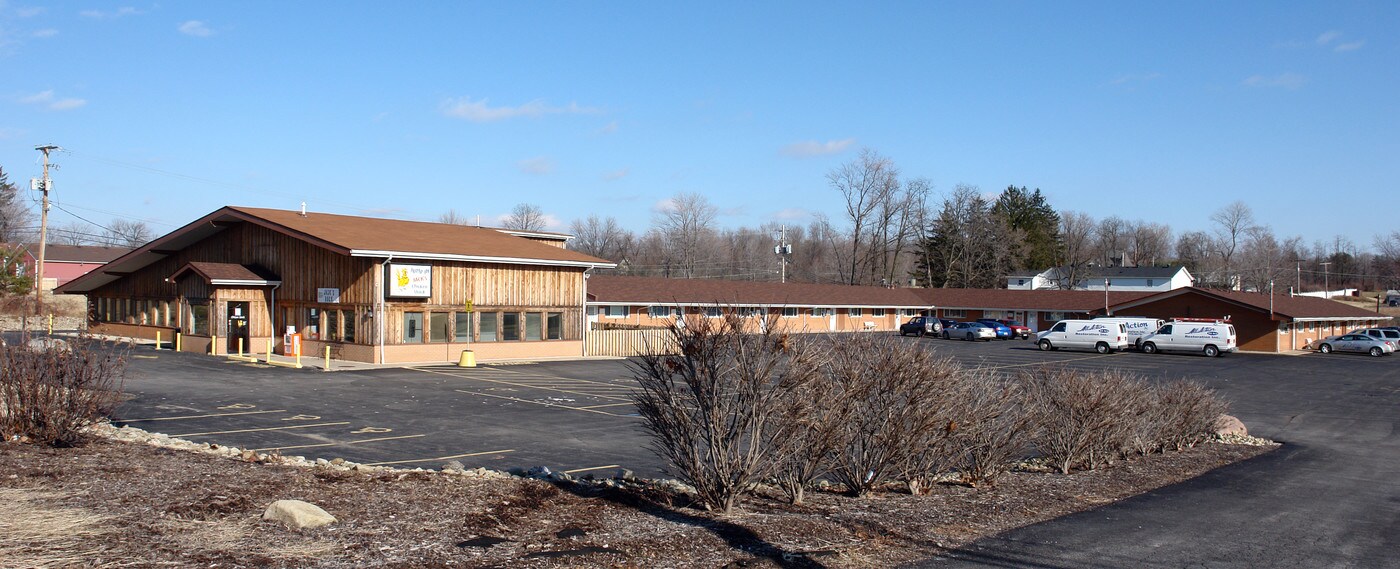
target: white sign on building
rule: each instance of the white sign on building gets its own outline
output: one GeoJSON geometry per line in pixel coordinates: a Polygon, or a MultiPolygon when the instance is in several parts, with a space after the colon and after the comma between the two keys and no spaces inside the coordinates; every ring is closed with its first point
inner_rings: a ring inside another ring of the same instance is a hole
{"type": "Polygon", "coordinates": [[[428,265],[389,264],[387,278],[387,296],[398,297],[406,297],[427,298],[431,296],[432,267],[428,265]]]}
{"type": "Polygon", "coordinates": [[[336,288],[317,288],[317,301],[320,303],[331,304],[340,303],[340,289],[336,288]]]}

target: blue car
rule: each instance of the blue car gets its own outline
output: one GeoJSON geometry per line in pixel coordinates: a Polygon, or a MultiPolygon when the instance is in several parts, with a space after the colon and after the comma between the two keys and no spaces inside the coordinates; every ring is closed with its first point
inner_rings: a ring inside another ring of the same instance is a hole
{"type": "Polygon", "coordinates": [[[1015,337],[1015,332],[1009,327],[995,320],[989,319],[979,319],[977,322],[994,330],[997,339],[1011,339],[1015,337]]]}

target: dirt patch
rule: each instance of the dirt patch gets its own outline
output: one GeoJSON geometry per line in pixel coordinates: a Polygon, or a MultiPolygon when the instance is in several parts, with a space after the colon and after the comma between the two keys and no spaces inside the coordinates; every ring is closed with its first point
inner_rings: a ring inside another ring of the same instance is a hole
{"type": "Polygon", "coordinates": [[[1022,471],[1011,472],[990,489],[940,484],[929,496],[913,496],[890,489],[855,499],[817,490],[799,507],[766,497],[746,498],[736,515],[723,517],[690,507],[655,489],[550,483],[516,478],[495,480],[420,474],[361,473],[252,463],[134,443],[102,440],[80,448],[58,449],[0,443],[0,556],[11,566],[60,567],[64,566],[361,567],[556,567],[885,566],[924,557],[986,535],[1105,504],[1195,476],[1212,469],[1270,451],[1274,447],[1216,444],[1129,460],[1106,469],[1065,475],[1022,471]],[[277,499],[300,499],[319,505],[341,521],[319,529],[296,531],[259,519],[264,508],[277,499]]]}

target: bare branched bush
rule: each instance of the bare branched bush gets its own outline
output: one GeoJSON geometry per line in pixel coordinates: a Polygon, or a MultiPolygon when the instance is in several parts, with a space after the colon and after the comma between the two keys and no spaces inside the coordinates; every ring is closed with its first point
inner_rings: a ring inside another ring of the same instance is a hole
{"type": "Polygon", "coordinates": [[[911,455],[935,429],[947,427],[940,409],[927,403],[930,397],[936,397],[942,387],[936,361],[930,352],[888,336],[859,333],[832,339],[830,343],[832,358],[824,368],[823,379],[828,387],[827,400],[838,408],[837,417],[840,427],[836,434],[836,444],[831,463],[830,476],[845,487],[848,494],[859,496],[884,483],[893,476],[906,474],[911,455]]]}
{"type": "Polygon", "coordinates": [[[1054,369],[1031,375],[1027,383],[1037,411],[1040,434],[1035,443],[1041,454],[1065,474],[1078,467],[1092,468],[1110,457],[1118,456],[1132,438],[1134,423],[1130,414],[1149,391],[1145,383],[1120,370],[1108,370],[1089,372],[1067,369],[1054,369]]]}
{"type": "Polygon", "coordinates": [[[958,408],[960,427],[952,441],[956,452],[956,467],[962,475],[963,482],[976,486],[983,483],[994,484],[997,477],[1007,472],[1014,461],[1025,457],[1039,427],[1035,410],[1027,389],[1018,383],[983,370],[967,370],[957,391],[961,402],[958,408]]]}
{"type": "Polygon", "coordinates": [[[812,404],[807,387],[816,375],[819,354],[811,342],[797,340],[776,331],[775,321],[760,322],[729,312],[722,318],[690,320],[670,332],[679,348],[678,355],[650,349],[632,365],[640,387],[633,397],[654,451],[666,462],[668,472],[694,487],[703,504],[730,514],[739,496],[770,475],[798,449],[800,425],[789,418],[807,416],[812,404]]]}
{"type": "Polygon", "coordinates": [[[83,443],[86,427],[106,417],[120,400],[127,348],[84,338],[63,342],[41,341],[21,346],[0,347],[0,435],[6,440],[22,440],[59,446],[70,446],[83,443]]]}
{"type": "Polygon", "coordinates": [[[1220,417],[1228,412],[1228,404],[1216,397],[1213,391],[1201,384],[1188,381],[1176,381],[1160,388],[1157,399],[1161,418],[1159,438],[1161,446],[1183,450],[1209,438],[1215,431],[1220,417]]]}

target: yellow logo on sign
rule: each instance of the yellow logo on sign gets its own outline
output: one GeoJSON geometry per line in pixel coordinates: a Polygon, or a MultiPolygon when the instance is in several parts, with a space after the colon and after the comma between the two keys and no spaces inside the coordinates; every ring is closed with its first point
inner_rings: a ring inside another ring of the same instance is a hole
{"type": "Polygon", "coordinates": [[[410,281],[407,268],[399,269],[396,279],[397,285],[400,287],[405,287],[409,285],[410,281]]]}

